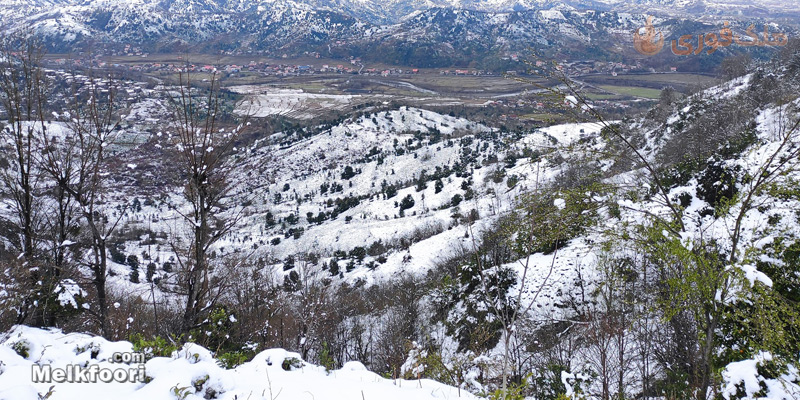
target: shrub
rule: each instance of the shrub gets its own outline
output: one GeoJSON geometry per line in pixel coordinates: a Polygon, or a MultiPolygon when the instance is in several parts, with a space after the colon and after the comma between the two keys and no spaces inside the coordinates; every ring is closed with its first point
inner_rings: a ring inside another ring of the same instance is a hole
{"type": "Polygon", "coordinates": [[[216,355],[217,363],[223,368],[227,369],[231,369],[236,367],[252,359],[254,355],[252,352],[245,350],[239,350],[233,351],[220,353],[216,355]]]}
{"type": "Polygon", "coordinates": [[[22,339],[13,343],[11,347],[17,354],[26,359],[30,356],[30,343],[26,340],[22,339]]]}
{"type": "Polygon", "coordinates": [[[345,167],[344,171],[341,175],[342,179],[348,180],[355,176],[356,172],[354,171],[353,167],[349,165],[345,167]]]}
{"type": "Polygon", "coordinates": [[[294,357],[291,357],[284,359],[281,365],[282,369],[286,371],[291,371],[297,369],[302,368],[304,364],[303,363],[300,359],[294,357]]]}
{"type": "Polygon", "coordinates": [[[327,342],[323,342],[319,357],[319,362],[321,366],[325,367],[326,372],[332,371],[335,367],[335,361],[331,353],[331,351],[327,342]]]}
{"type": "Polygon", "coordinates": [[[739,166],[731,167],[725,166],[723,162],[716,160],[708,165],[698,178],[697,197],[704,200],[716,210],[732,199],[738,192],[737,183],[741,169],[739,166]]]}
{"type": "Polygon", "coordinates": [[[411,208],[415,205],[415,201],[411,194],[408,194],[399,204],[400,210],[403,211],[411,208]]]}
{"type": "Polygon", "coordinates": [[[178,350],[183,338],[182,336],[178,337],[174,336],[167,338],[160,336],[155,336],[148,339],[143,334],[135,333],[129,337],[129,341],[132,343],[134,352],[140,352],[144,354],[146,358],[159,357],[169,357],[178,350]]]}

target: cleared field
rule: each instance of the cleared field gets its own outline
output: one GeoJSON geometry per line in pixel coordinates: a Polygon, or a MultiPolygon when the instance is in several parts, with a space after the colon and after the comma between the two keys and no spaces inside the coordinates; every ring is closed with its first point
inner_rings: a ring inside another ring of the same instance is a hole
{"type": "Polygon", "coordinates": [[[628,80],[633,79],[648,82],[657,82],[681,84],[713,84],[721,81],[717,78],[705,75],[677,73],[659,73],[655,74],[635,75],[619,75],[616,77],[611,77],[611,80],[620,80],[624,79],[628,80]]]}
{"type": "Polygon", "coordinates": [[[330,95],[308,93],[298,89],[282,89],[260,86],[238,86],[229,88],[234,92],[245,95],[245,99],[239,102],[236,107],[235,112],[241,115],[248,115],[252,117],[265,117],[277,115],[284,115],[299,119],[310,119],[323,113],[334,111],[340,111],[346,109],[351,103],[360,101],[362,96],[328,94],[330,95]]]}
{"type": "Polygon", "coordinates": [[[622,96],[615,94],[607,94],[591,93],[587,93],[586,95],[585,93],[586,98],[590,100],[611,100],[618,99],[622,96]]]}
{"type": "Polygon", "coordinates": [[[528,114],[524,114],[519,116],[520,119],[532,120],[537,121],[550,122],[563,120],[568,117],[564,115],[560,114],[550,113],[532,113],[528,114]]]}
{"type": "Polygon", "coordinates": [[[628,96],[650,99],[658,99],[660,96],[661,90],[655,89],[631,86],[623,86],[603,85],[599,85],[600,88],[607,91],[621,95],[628,96]]]}
{"type": "MultiPolygon", "coordinates": [[[[528,90],[532,90],[536,88],[532,85],[522,83],[499,75],[487,76],[463,76],[449,75],[422,74],[403,79],[420,87],[438,92],[456,93],[468,96],[488,97],[513,93],[518,93],[528,90]]],[[[532,81],[542,84],[546,81],[541,79],[531,78],[532,81]]]]}
{"type": "Polygon", "coordinates": [[[224,78],[223,85],[228,87],[248,85],[272,85],[276,87],[299,89],[309,93],[334,94],[385,95],[395,97],[406,97],[418,100],[434,97],[458,98],[468,103],[475,101],[485,102],[486,100],[507,97],[525,96],[536,90],[534,86],[500,76],[462,76],[431,74],[382,76],[370,75],[336,74],[324,74],[289,76],[270,76],[250,77],[232,76],[224,78]]]}
{"type": "Polygon", "coordinates": [[[615,76],[604,74],[587,75],[579,77],[580,80],[595,85],[605,85],[631,87],[641,87],[655,89],[661,89],[667,86],[675,87],[675,89],[685,93],[697,88],[706,88],[721,83],[721,80],[711,76],[706,75],[683,73],[654,73],[650,74],[623,74],[615,76]]]}

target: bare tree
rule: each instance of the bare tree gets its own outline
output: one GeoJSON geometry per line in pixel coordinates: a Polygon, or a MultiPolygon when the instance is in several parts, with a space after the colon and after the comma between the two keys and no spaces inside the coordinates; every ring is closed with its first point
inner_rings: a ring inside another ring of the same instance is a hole
{"type": "Polygon", "coordinates": [[[91,272],[90,283],[94,290],[95,304],[89,309],[95,318],[101,333],[105,336],[109,336],[108,319],[108,298],[106,290],[106,281],[108,272],[107,249],[109,237],[121,220],[123,213],[119,213],[115,219],[111,217],[105,203],[106,187],[109,165],[108,149],[115,141],[118,123],[115,106],[115,83],[109,79],[97,79],[92,74],[80,76],[73,74],[73,98],[67,116],[69,121],[63,138],[51,137],[46,134],[42,135],[42,149],[39,162],[41,168],[55,183],[57,197],[72,197],[79,207],[82,218],[89,233],[81,245],[90,250],[90,255],[82,260],[91,272]]]}
{"type": "Polygon", "coordinates": [[[39,178],[34,161],[36,133],[45,131],[45,112],[48,87],[46,75],[41,65],[44,52],[42,44],[28,33],[23,32],[3,38],[0,42],[0,103],[6,122],[2,129],[3,164],[0,173],[5,194],[13,214],[12,220],[6,222],[14,228],[9,240],[19,255],[13,262],[12,274],[18,278],[14,285],[29,285],[14,302],[17,313],[17,324],[26,321],[32,316],[32,325],[41,326],[45,324],[44,306],[47,302],[46,297],[52,294],[53,282],[48,270],[40,269],[37,251],[39,211],[36,199],[39,182],[39,178]]]}
{"type": "Polygon", "coordinates": [[[238,221],[242,213],[229,209],[230,214],[223,215],[226,199],[233,188],[229,180],[233,167],[225,159],[244,125],[224,126],[219,93],[219,82],[215,73],[211,75],[208,88],[203,96],[198,96],[188,69],[179,73],[179,83],[176,94],[170,95],[174,107],[172,131],[170,135],[178,161],[182,168],[184,187],[183,195],[189,206],[188,210],[176,209],[191,229],[191,239],[188,251],[178,258],[181,269],[179,280],[179,292],[187,297],[182,324],[182,331],[187,332],[201,324],[203,317],[212,307],[210,286],[212,271],[210,256],[213,247],[238,221]]]}
{"type": "Polygon", "coordinates": [[[634,295],[633,288],[635,272],[631,268],[631,260],[602,253],[598,261],[598,269],[601,275],[600,282],[592,294],[598,301],[589,305],[589,311],[585,316],[586,324],[581,326],[582,334],[586,341],[582,351],[588,363],[597,374],[597,380],[600,385],[599,398],[606,400],[614,398],[625,399],[631,394],[631,378],[635,365],[633,338],[631,330],[634,316],[634,295]]]}
{"type": "Polygon", "coordinates": [[[238,268],[224,272],[231,277],[231,288],[228,292],[228,301],[232,304],[233,310],[241,324],[241,331],[247,334],[242,338],[242,342],[252,341],[262,344],[273,346],[274,333],[271,328],[273,322],[289,303],[282,301],[283,292],[280,283],[271,269],[267,268],[264,261],[259,259],[248,268],[238,268]]]}

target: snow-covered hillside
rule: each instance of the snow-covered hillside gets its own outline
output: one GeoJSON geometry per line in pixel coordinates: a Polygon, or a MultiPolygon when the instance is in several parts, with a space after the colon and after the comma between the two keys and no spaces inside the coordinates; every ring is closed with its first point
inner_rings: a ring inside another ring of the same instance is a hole
{"type": "MultiPolygon", "coordinates": [[[[235,191],[231,204],[248,204],[244,216],[233,231],[222,239],[216,247],[223,253],[247,251],[281,265],[288,259],[314,254],[322,258],[319,266],[331,260],[336,252],[349,253],[357,248],[368,248],[377,244],[383,249],[356,261],[352,269],[340,273],[347,282],[390,279],[404,271],[421,275],[471,244],[469,229],[476,234],[515,207],[515,196],[552,178],[561,168],[547,169],[545,161],[539,166],[515,158],[524,151],[562,146],[597,134],[601,126],[597,124],[573,124],[551,127],[516,138],[505,137],[497,131],[477,123],[424,110],[406,107],[396,110],[364,115],[287,146],[260,141],[248,149],[242,149],[230,162],[236,164],[235,191]],[[479,225],[470,228],[463,223],[471,212],[479,225]],[[401,211],[399,203],[409,196],[414,203],[401,211]]],[[[145,253],[160,264],[175,255],[167,242],[181,232],[181,219],[160,201],[140,199],[140,210],[129,210],[124,220],[124,230],[146,229],[154,240],[141,243],[125,242],[124,254],[140,256],[145,253]]],[[[178,189],[167,200],[179,208],[178,189]]],[[[117,266],[119,277],[127,277],[129,266],[117,266]]],[[[159,272],[156,276],[169,277],[168,273],[159,272]]]]}

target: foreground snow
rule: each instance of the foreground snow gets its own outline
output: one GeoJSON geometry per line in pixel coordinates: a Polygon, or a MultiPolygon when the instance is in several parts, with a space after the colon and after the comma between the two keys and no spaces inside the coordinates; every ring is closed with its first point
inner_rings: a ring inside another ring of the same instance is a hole
{"type": "Polygon", "coordinates": [[[759,372],[759,368],[774,358],[769,352],[760,352],[751,359],[730,363],[723,371],[722,375],[725,382],[722,393],[725,399],[745,398],[750,399],[788,400],[797,399],[800,394],[800,385],[798,381],[800,377],[800,371],[793,365],[789,365],[787,371],[776,378],[766,378],[759,372]]]}
{"type": "Polygon", "coordinates": [[[231,370],[221,368],[208,350],[189,343],[171,357],[155,357],[144,364],[148,383],[33,383],[32,371],[36,365],[49,365],[53,368],[64,368],[71,364],[87,368],[97,364],[100,369],[132,369],[139,365],[111,362],[114,353],[131,353],[132,345],[128,342],[110,342],[102,338],[79,333],[65,334],[55,329],[47,330],[18,326],[4,336],[0,351],[0,400],[75,399],[145,399],[149,400],[194,399],[324,399],[329,400],[346,399],[379,400],[404,399],[475,399],[470,394],[431,380],[411,381],[385,379],[369,371],[359,362],[347,362],[342,369],[326,372],[324,368],[299,361],[299,354],[279,349],[265,350],[251,361],[231,370]],[[291,371],[284,370],[285,359],[297,358],[291,371]],[[24,359],[18,352],[28,354],[24,359]]]}

